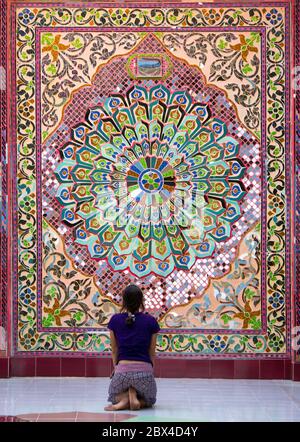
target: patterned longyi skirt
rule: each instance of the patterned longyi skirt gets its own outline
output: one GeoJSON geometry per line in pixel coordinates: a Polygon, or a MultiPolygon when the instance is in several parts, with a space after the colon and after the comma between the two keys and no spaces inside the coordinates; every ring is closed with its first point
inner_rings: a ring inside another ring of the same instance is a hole
{"type": "Polygon", "coordinates": [[[157,389],[152,365],[148,363],[134,363],[130,364],[119,364],[117,365],[109,386],[108,397],[108,401],[115,404],[119,401],[116,398],[119,394],[125,392],[131,387],[136,390],[138,399],[143,399],[148,407],[155,405],[157,389]]]}

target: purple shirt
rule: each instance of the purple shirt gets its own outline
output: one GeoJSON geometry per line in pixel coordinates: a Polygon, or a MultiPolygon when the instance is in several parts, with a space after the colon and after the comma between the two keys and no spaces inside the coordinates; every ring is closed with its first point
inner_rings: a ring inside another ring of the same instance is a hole
{"type": "Polygon", "coordinates": [[[141,312],[135,314],[135,320],[132,325],[127,325],[125,321],[128,315],[127,313],[121,313],[113,315],[108,324],[108,328],[114,332],[118,347],[118,356],[117,363],[121,360],[131,360],[142,361],[152,363],[149,354],[149,349],[152,335],[156,333],[160,330],[159,326],[155,318],[149,314],[141,312]]]}

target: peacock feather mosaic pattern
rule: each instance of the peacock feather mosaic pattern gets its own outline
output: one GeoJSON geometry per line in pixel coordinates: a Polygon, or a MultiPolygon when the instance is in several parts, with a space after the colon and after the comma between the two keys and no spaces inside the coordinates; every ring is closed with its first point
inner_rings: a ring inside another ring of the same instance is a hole
{"type": "Polygon", "coordinates": [[[107,258],[109,265],[115,270],[129,269],[135,276],[142,277],[152,272],[158,275],[167,276],[177,269],[189,270],[198,258],[212,257],[217,243],[225,243],[232,235],[232,224],[242,217],[239,204],[246,192],[242,180],[245,170],[243,160],[238,158],[238,141],[227,135],[227,125],[219,119],[210,118],[211,113],[209,107],[193,100],[187,92],[181,91],[171,92],[160,85],[151,88],[134,86],[124,95],[113,95],[106,99],[103,107],[90,109],[86,122],[73,129],[72,142],[67,143],[62,149],[63,160],[55,170],[60,185],[57,196],[64,208],[62,218],[65,223],[74,227],[75,242],[87,245],[92,258],[100,259],[107,258]]]}
{"type": "Polygon", "coordinates": [[[290,351],[288,339],[290,323],[290,246],[289,219],[290,189],[289,140],[289,5],[284,3],[258,7],[214,5],[119,9],[94,5],[91,9],[80,3],[76,6],[14,6],[12,42],[16,57],[12,81],[16,104],[13,114],[16,133],[14,154],[16,160],[15,203],[19,213],[14,220],[15,270],[14,312],[16,328],[15,349],[18,354],[109,354],[110,346],[106,325],[111,315],[119,310],[122,289],[132,281],[144,289],[146,309],[159,319],[162,329],[158,341],[158,350],[162,357],[285,357],[290,351]]]}

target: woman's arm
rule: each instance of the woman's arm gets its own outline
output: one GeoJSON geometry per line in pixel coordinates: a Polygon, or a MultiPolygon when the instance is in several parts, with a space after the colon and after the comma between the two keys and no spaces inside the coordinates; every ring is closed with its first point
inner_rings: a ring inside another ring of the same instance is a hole
{"type": "Polygon", "coordinates": [[[117,342],[113,331],[110,331],[110,338],[112,354],[113,366],[115,367],[116,363],[117,365],[118,349],[117,342]]]}
{"type": "Polygon", "coordinates": [[[149,351],[150,358],[152,362],[153,366],[154,364],[155,357],[156,343],[157,337],[157,333],[153,334],[152,336],[149,351]]]}

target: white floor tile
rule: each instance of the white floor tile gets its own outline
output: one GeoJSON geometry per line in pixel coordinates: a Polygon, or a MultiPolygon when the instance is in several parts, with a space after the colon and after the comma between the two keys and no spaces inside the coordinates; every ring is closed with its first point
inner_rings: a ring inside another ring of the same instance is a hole
{"type": "MultiPolygon", "coordinates": [[[[157,379],[158,393],[156,406],[152,409],[141,410],[137,413],[146,418],[187,420],[200,422],[205,421],[300,421],[300,384],[289,381],[256,380],[184,379],[157,379]]],[[[11,415],[33,413],[45,413],[71,411],[102,412],[107,400],[108,378],[12,378],[0,380],[0,415],[11,415]]]]}

